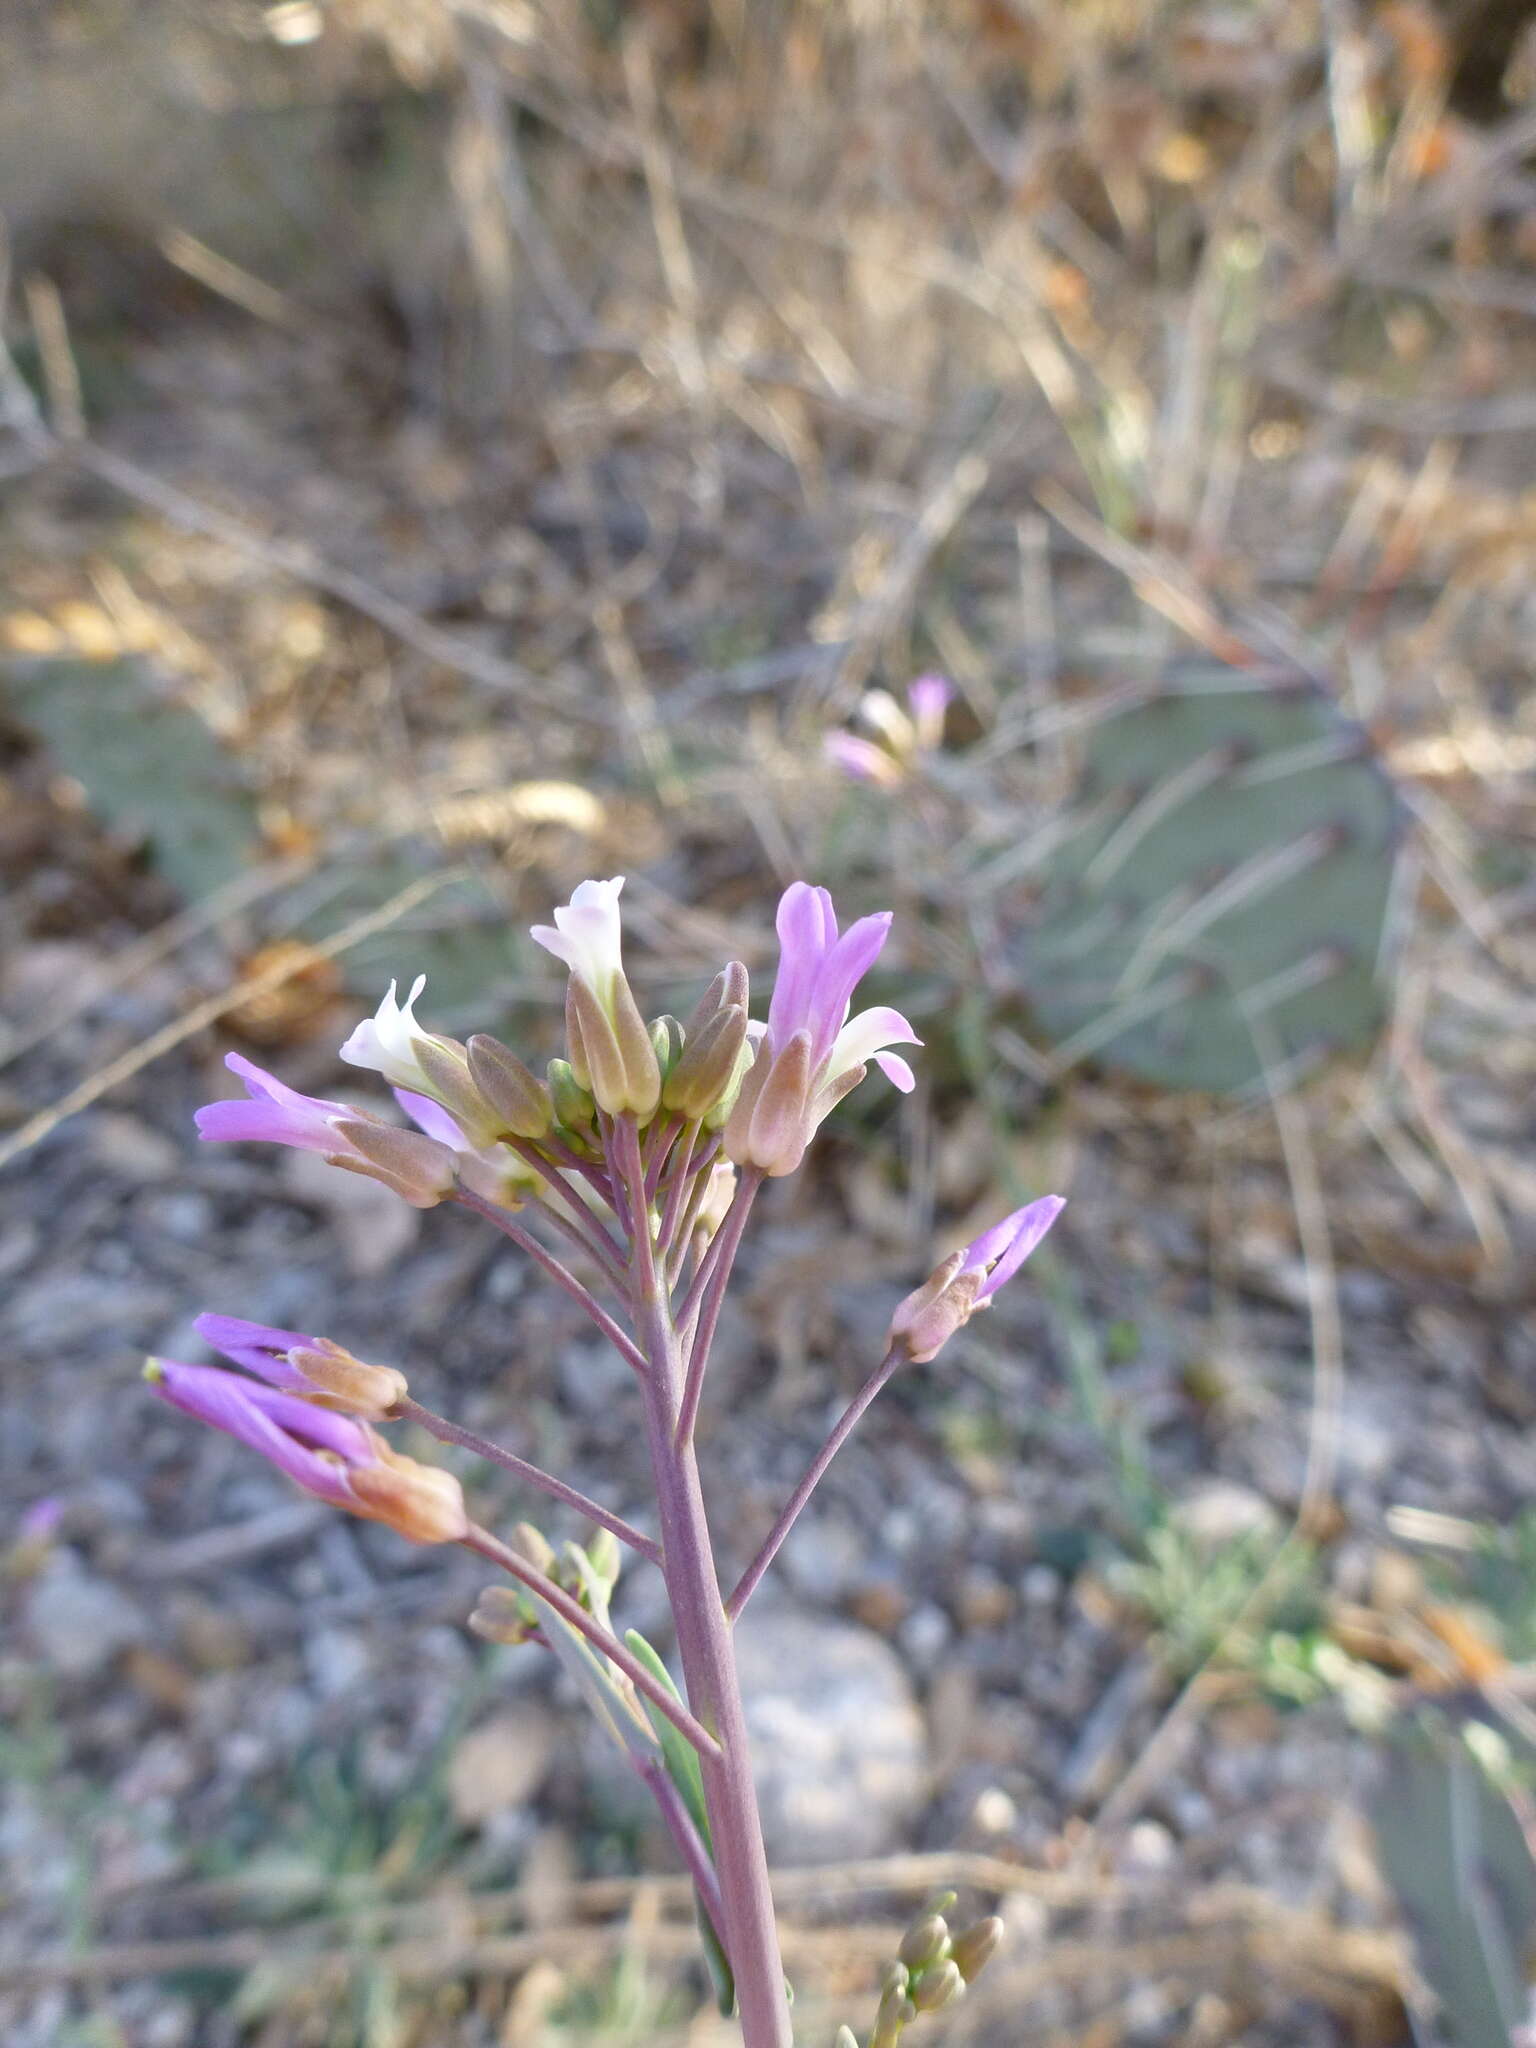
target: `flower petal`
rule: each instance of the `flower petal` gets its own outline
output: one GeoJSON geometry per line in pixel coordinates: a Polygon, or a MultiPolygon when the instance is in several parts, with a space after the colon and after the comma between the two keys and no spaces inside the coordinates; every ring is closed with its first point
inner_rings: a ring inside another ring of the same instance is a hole
{"type": "Polygon", "coordinates": [[[875,1006],[857,1014],[846,1023],[837,1035],[826,1064],[827,1072],[836,1075],[854,1066],[864,1064],[891,1045],[902,1044],[922,1045],[922,1041],[902,1014],[887,1006],[875,1006]]]}
{"type": "Polygon", "coordinates": [[[402,1087],[396,1087],[392,1091],[398,1103],[425,1134],[456,1151],[470,1149],[464,1132],[449,1112],[431,1098],[402,1087]]]}
{"type": "Polygon", "coordinates": [[[236,1438],[263,1455],[306,1489],[335,1504],[347,1505],[351,1498],[344,1471],[347,1465],[373,1463],[375,1455],[368,1433],[353,1420],[220,1369],[153,1360],[146,1372],[154,1391],[170,1404],[236,1438]]]}
{"type": "Polygon", "coordinates": [[[1066,1205],[1064,1199],[1053,1195],[1040,1198],[1016,1211],[969,1246],[963,1271],[973,1272],[990,1263],[977,1295],[978,1305],[989,1300],[1012,1277],[1049,1231],[1066,1205]]]}
{"type": "Polygon", "coordinates": [[[315,1348],[319,1341],[311,1335],[272,1327],[216,1313],[205,1313],[196,1318],[192,1326],[209,1346],[275,1388],[301,1393],[309,1390],[310,1383],[304,1374],[289,1363],[287,1354],[294,1350],[315,1348]]]}
{"type": "Polygon", "coordinates": [[[780,961],[770,1005],[768,1032],[774,1046],[781,1049],[809,1020],[810,1006],[824,958],[837,941],[837,923],[829,892],[797,880],[782,895],[775,918],[780,945],[780,961]]]}
{"type": "Polygon", "coordinates": [[[813,1057],[818,1070],[827,1060],[847,1018],[853,991],[883,949],[893,918],[890,912],[881,912],[857,920],[826,955],[817,976],[808,1019],[813,1032],[813,1057]]]}
{"type": "Polygon", "coordinates": [[[622,970],[619,898],[625,878],[621,876],[603,880],[585,880],[574,889],[570,903],[556,908],[554,926],[539,925],[530,928],[534,941],[561,960],[591,988],[605,1006],[614,980],[622,970]]]}

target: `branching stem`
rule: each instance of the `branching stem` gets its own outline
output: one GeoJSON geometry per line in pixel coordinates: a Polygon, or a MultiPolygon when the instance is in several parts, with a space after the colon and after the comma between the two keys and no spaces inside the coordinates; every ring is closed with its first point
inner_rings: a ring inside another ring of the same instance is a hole
{"type": "Polygon", "coordinates": [[[868,1407],[893,1374],[905,1354],[899,1347],[893,1347],[840,1417],[829,1436],[800,1481],[759,1552],[741,1578],[726,1604],[727,1617],[734,1623],[794,1525],[832,1461],[868,1407]]]}
{"type": "Polygon", "coordinates": [[[500,1446],[407,1398],[395,1411],[401,1419],[416,1422],[440,1441],[460,1446],[510,1472],[544,1494],[571,1507],[587,1519],[604,1528],[649,1562],[660,1563],[660,1546],[622,1518],[560,1479],[500,1446]]]}
{"type": "Polygon", "coordinates": [[[664,1714],[697,1751],[704,1766],[722,1759],[721,1745],[663,1683],[647,1670],[628,1648],[599,1623],[572,1595],[486,1530],[472,1523],[463,1543],[525,1585],[539,1599],[552,1608],[630,1680],[634,1687],[664,1714]]]}
{"type": "Polygon", "coordinates": [[[603,1334],[640,1378],[644,1378],[647,1370],[645,1358],[633,1341],[579,1280],[529,1232],[514,1222],[508,1213],[462,1187],[451,1198],[483,1216],[536,1262],[591,1318],[603,1334]]]}

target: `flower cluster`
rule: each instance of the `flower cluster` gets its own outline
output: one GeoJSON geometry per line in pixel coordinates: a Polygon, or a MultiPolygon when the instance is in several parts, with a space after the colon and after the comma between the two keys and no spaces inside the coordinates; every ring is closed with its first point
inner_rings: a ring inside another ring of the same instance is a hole
{"type": "MultiPolygon", "coordinates": [[[[522,1249],[584,1312],[637,1377],[656,1492],[655,1536],[522,1457],[422,1407],[399,1370],[358,1359],[329,1339],[214,1314],[195,1326],[226,1366],[151,1359],[145,1374],[160,1399],[247,1444],[313,1496],[424,1543],[462,1542],[510,1579],[483,1595],[471,1625],[497,1641],[529,1641],[555,1656],[654,1797],[698,1893],[701,1933],[724,2011],[739,2010],[747,2048],[789,2048],[782,1979],[730,1630],[829,1462],[879,1389],[899,1366],[926,1362],[1019,1269],[1063,1206],[1055,1196],[1031,1202],[951,1257],[896,1310],[880,1365],[839,1421],[728,1599],[721,1591],[697,1468],[694,1429],[710,1347],[743,1226],[763,1183],[795,1171],[829,1112],[874,1069],[902,1092],[915,1085],[901,1048],[921,1044],[906,1016],[881,1004],[854,1011],[855,993],[886,945],[890,915],[862,916],[842,931],[827,890],[796,881],[777,906],[778,969],[765,1019],[753,1020],[747,967],[727,962],[686,1018],[644,1016],[623,966],[619,878],[583,881],[532,938],[566,967],[564,1048],[538,1075],[508,1045],[480,1033],[461,1043],[420,1023],[421,978],[401,1002],[395,985],[339,1049],[342,1061],[387,1083],[402,1117],[300,1093],[238,1054],[226,1060],[245,1093],[197,1111],[202,1140],[276,1142],[377,1180],[419,1208],[451,1201],[476,1212],[522,1249]],[[557,1550],[526,1522],[504,1540],[471,1519],[456,1477],[393,1448],[384,1432],[402,1422],[472,1452],[597,1526],[594,1540],[557,1550]],[[685,1692],[642,1636],[614,1634],[608,1606],[622,1545],[666,1575],[685,1692]]],[[[953,1939],[932,1912],[892,1969],[876,2028],[881,2048],[913,2017],[958,1997],[991,1941],[987,1922],[953,1939]]],[[[936,733],[945,698],[932,680],[914,687],[912,733],[936,733]]]]}

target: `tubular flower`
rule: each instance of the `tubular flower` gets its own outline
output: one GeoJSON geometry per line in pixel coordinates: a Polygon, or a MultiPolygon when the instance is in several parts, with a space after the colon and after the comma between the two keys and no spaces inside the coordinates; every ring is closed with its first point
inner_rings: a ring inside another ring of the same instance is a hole
{"type": "Polygon", "coordinates": [[[318,1153],[331,1163],[379,1180],[417,1207],[432,1207],[451,1190],[456,1175],[453,1151],[425,1136],[396,1129],[373,1116],[340,1103],[302,1095],[239,1054],[230,1053],[224,1064],[246,1082],[247,1099],[216,1102],[198,1109],[195,1120],[203,1142],[272,1142],[318,1153]]]}
{"type": "MultiPolygon", "coordinates": [[[[473,1069],[469,1049],[450,1037],[424,1032],[415,1019],[414,1007],[425,987],[425,976],[418,976],[404,1005],[398,1004],[394,980],[374,1017],[362,1021],[340,1049],[340,1057],[353,1065],[379,1072],[396,1091],[407,1090],[416,1098],[429,1097],[449,1112],[460,1135],[450,1142],[455,1148],[483,1146],[505,1133],[508,1122],[497,1105],[487,1098],[473,1069]]],[[[502,1049],[507,1062],[514,1057],[502,1049]]]]}
{"type": "Polygon", "coordinates": [[[311,1400],[322,1408],[370,1419],[383,1419],[406,1397],[409,1388],[403,1373],[360,1361],[330,1340],[208,1312],[196,1318],[193,1327],[211,1347],[277,1389],[311,1400]]]}
{"type": "Polygon", "coordinates": [[[911,1363],[928,1363],[977,1309],[987,1306],[1004,1283],[1010,1279],[1046,1235],[1066,1204],[1053,1194],[1021,1207],[943,1262],[926,1282],[898,1305],[888,1333],[888,1345],[903,1347],[911,1363]]]}
{"type": "Polygon", "coordinates": [[[889,912],[859,919],[841,936],[827,890],[797,881],[782,896],[777,917],[781,956],[767,1026],[725,1128],[724,1147],[728,1158],[778,1177],[797,1168],[813,1133],[839,1099],[862,1079],[871,1058],[903,1093],[915,1086],[911,1067],[888,1047],[921,1043],[905,1016],[882,1005],[849,1017],[853,990],[881,952],[892,920],[889,912]]]}
{"type": "Polygon", "coordinates": [[[654,1113],[660,1100],[661,1074],[654,1047],[622,968],[619,899],[624,877],[587,881],[576,886],[570,903],[555,909],[555,926],[537,925],[530,929],[534,940],[570,968],[566,1008],[569,1062],[578,1084],[591,1093],[598,1106],[611,1114],[632,1113],[643,1121],[654,1113]]]}
{"type": "Polygon", "coordinates": [[[366,1423],[320,1408],[313,1402],[219,1369],[150,1359],[144,1374],[159,1398],[256,1449],[310,1494],[335,1506],[387,1524],[416,1542],[459,1541],[469,1526],[458,1482],[449,1474],[394,1454],[366,1423]]]}

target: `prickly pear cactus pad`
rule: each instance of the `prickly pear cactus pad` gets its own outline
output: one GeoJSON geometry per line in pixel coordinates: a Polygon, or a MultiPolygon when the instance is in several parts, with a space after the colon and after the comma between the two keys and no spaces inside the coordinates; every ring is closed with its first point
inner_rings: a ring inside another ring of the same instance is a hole
{"type": "Polygon", "coordinates": [[[1152,695],[1091,728],[1084,746],[1075,826],[1054,852],[1015,959],[1033,1018],[1067,1061],[1089,1056],[1168,1088],[1235,1093],[1263,1081],[1267,1065],[1289,1073],[1370,1042],[1384,1018],[1396,877],[1403,843],[1403,805],[1365,735],[1312,680],[1291,673],[1254,675],[1210,667],[1182,669],[1152,695]]]}

